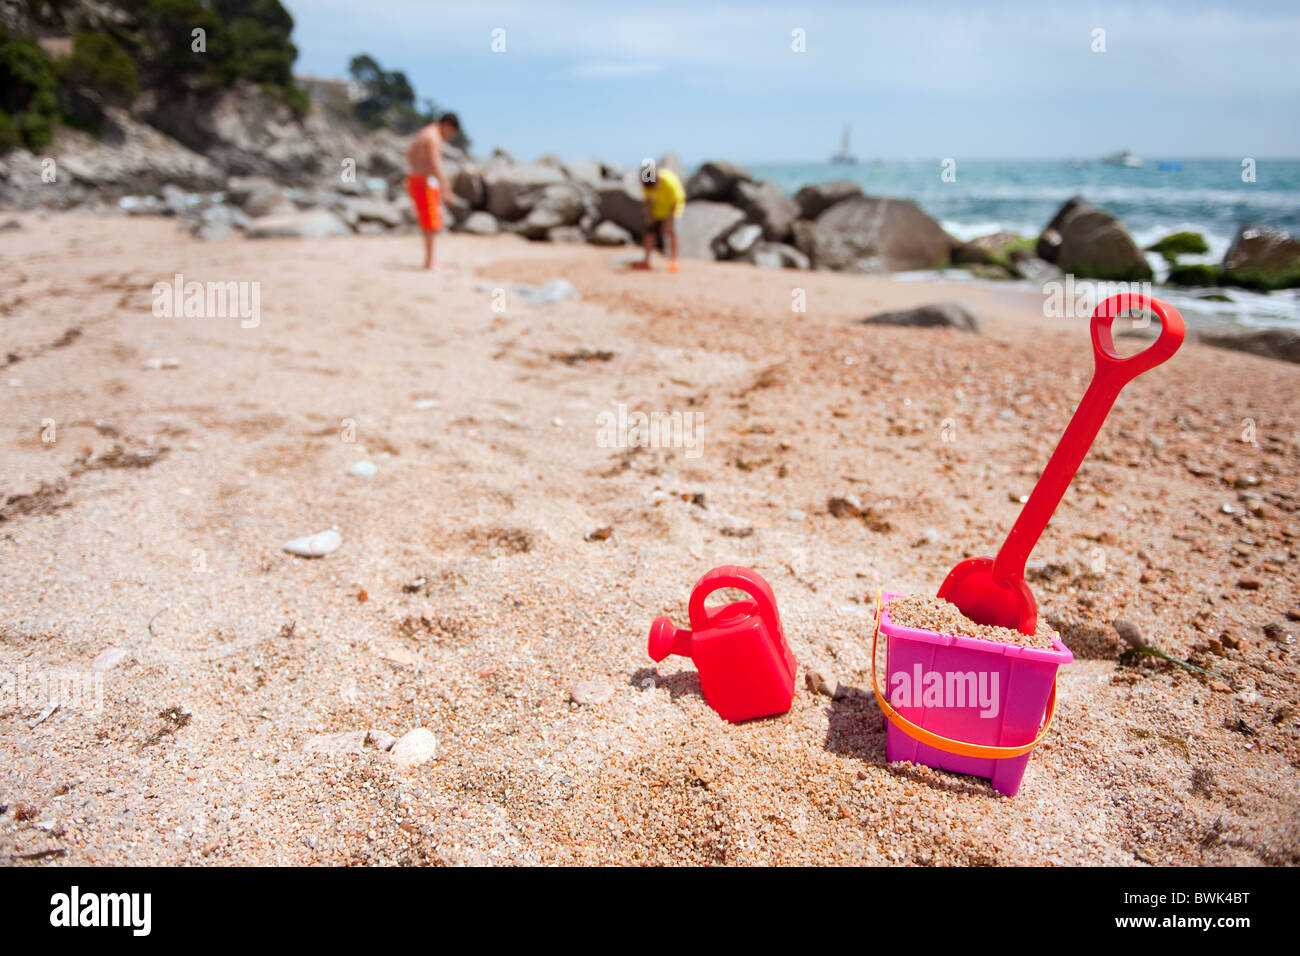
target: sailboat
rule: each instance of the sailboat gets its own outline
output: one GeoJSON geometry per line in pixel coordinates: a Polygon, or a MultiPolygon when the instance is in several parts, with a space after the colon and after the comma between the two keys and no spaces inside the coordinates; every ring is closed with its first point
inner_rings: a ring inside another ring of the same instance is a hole
{"type": "Polygon", "coordinates": [[[843,132],[841,148],[839,152],[835,154],[831,157],[830,162],[836,164],[847,164],[851,165],[857,163],[857,158],[853,156],[850,150],[850,128],[846,126],[843,132]]]}
{"type": "Polygon", "coordinates": [[[1102,157],[1100,162],[1106,165],[1120,166],[1124,167],[1135,168],[1142,166],[1142,160],[1127,149],[1102,157]]]}

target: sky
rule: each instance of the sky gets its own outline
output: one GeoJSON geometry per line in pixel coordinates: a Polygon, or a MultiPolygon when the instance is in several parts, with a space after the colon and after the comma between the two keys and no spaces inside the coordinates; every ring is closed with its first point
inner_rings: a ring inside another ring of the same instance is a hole
{"type": "Polygon", "coordinates": [[[1147,158],[1300,157],[1300,3],[1175,2],[1130,3],[980,2],[867,3],[716,2],[562,2],[558,0],[370,0],[281,0],[294,17],[299,73],[343,77],[353,54],[368,52],[386,68],[406,71],[419,95],[459,114],[478,154],[502,145],[520,160],[551,153],[631,164],[672,149],[688,164],[719,156],[746,163],[823,161],[838,149],[842,128],[852,127],[854,152],[864,159],[1092,158],[1127,147],[1147,158]]]}

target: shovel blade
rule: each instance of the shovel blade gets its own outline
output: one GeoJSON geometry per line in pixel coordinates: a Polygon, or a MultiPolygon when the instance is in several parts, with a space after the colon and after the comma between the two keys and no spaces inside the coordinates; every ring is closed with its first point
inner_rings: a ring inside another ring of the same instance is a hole
{"type": "Polygon", "coordinates": [[[938,591],[938,597],[954,604],[966,617],[979,624],[1016,629],[1025,634],[1032,635],[1037,631],[1037,615],[1035,599],[1024,580],[996,581],[993,574],[994,559],[987,557],[976,557],[964,560],[952,569],[938,591]]]}

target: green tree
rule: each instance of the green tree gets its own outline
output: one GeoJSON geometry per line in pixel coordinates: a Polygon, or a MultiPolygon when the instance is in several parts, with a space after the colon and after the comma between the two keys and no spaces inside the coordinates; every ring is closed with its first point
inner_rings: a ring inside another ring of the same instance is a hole
{"type": "Polygon", "coordinates": [[[129,106],[139,92],[139,81],[133,60],[113,37],[104,33],[83,33],[75,34],[73,41],[73,52],[68,59],[60,64],[64,87],[101,105],[129,106]]]}
{"type": "Polygon", "coordinates": [[[52,138],[54,126],[59,116],[58,97],[58,79],[50,59],[34,40],[12,35],[0,25],[0,141],[0,149],[20,143],[35,151],[48,144],[52,138]]]}

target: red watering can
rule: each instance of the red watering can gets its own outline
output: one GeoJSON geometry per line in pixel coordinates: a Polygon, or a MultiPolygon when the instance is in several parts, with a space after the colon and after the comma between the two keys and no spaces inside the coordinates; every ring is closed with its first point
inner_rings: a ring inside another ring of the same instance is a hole
{"type": "Polygon", "coordinates": [[[687,604],[691,629],[676,629],[667,616],[654,620],[649,635],[649,655],[656,663],[673,654],[692,658],[698,670],[705,701],[730,723],[783,713],[789,709],[793,698],[796,662],[784,637],[773,592],[765,580],[753,570],[738,566],[722,566],[709,571],[698,581],[687,604]],[[722,588],[740,589],[751,598],[714,608],[705,608],[706,597],[722,588]]]}

